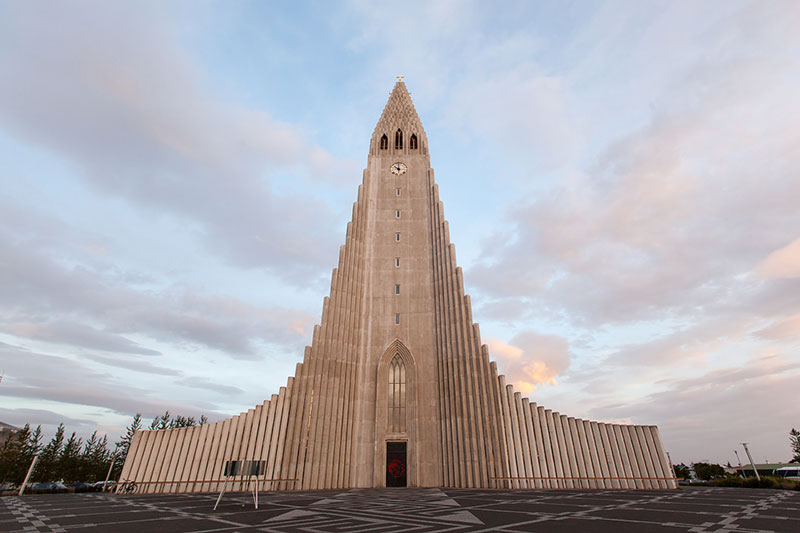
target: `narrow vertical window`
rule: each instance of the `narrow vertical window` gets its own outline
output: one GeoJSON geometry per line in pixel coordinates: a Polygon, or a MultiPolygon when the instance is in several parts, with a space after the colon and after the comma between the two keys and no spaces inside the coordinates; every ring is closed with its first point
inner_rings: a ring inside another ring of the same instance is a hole
{"type": "Polygon", "coordinates": [[[396,434],[406,432],[406,391],[405,366],[403,361],[399,354],[395,354],[389,365],[388,386],[388,414],[387,418],[388,432],[396,434]]]}
{"type": "Polygon", "coordinates": [[[396,218],[400,218],[401,217],[400,210],[396,210],[396,218]]]}
{"type": "Polygon", "coordinates": [[[386,134],[385,134],[381,137],[380,142],[380,150],[384,150],[388,149],[388,138],[386,134]]]}
{"type": "Polygon", "coordinates": [[[398,129],[395,134],[395,149],[400,151],[403,147],[403,133],[401,129],[398,129]]]}
{"type": "Polygon", "coordinates": [[[400,286],[399,284],[395,284],[395,294],[399,295],[400,293],[400,286]]]}
{"type": "Polygon", "coordinates": [[[400,324],[400,315],[401,314],[397,313],[395,315],[395,324],[400,324]]]}
{"type": "Polygon", "coordinates": [[[402,189],[398,188],[396,190],[396,195],[399,196],[401,195],[401,190],[402,189]]]}
{"type": "Polygon", "coordinates": [[[396,234],[396,241],[400,241],[400,234],[398,231],[396,234]]]}
{"type": "Polygon", "coordinates": [[[412,134],[409,141],[409,148],[413,150],[418,148],[418,142],[416,134],[412,134]]]}
{"type": "Polygon", "coordinates": [[[396,267],[399,267],[400,265],[400,258],[398,257],[396,257],[395,262],[396,267]]]}

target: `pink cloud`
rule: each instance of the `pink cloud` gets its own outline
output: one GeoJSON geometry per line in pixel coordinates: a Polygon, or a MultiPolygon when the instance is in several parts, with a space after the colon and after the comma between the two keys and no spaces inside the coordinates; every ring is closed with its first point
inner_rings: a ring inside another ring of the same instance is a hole
{"type": "Polygon", "coordinates": [[[486,341],[492,356],[497,359],[499,365],[509,381],[522,393],[529,394],[536,390],[537,385],[557,385],[556,377],[566,371],[570,362],[570,357],[567,341],[560,337],[549,335],[542,335],[529,331],[518,334],[507,343],[492,338],[486,341]]]}
{"type": "Polygon", "coordinates": [[[800,237],[792,242],[781,248],[772,252],[756,267],[755,272],[762,277],[770,279],[783,278],[795,278],[800,277],[800,237]]]}

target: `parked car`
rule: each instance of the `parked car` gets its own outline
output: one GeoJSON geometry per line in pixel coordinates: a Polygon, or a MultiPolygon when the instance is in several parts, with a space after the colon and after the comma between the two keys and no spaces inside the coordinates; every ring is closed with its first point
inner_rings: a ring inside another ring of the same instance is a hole
{"type": "Polygon", "coordinates": [[[99,481],[93,484],[94,489],[98,491],[110,491],[115,486],[116,482],[114,481],[99,481]]]}
{"type": "Polygon", "coordinates": [[[66,487],[70,488],[74,488],[76,493],[81,492],[89,492],[95,490],[92,484],[76,482],[77,483],[71,483],[66,487]]]}
{"type": "Polygon", "coordinates": [[[774,470],[773,473],[774,476],[779,477],[790,480],[800,481],[800,467],[782,467],[774,470]]]}
{"type": "Polygon", "coordinates": [[[39,483],[34,485],[31,490],[37,491],[38,490],[42,491],[61,492],[65,492],[69,489],[60,482],[47,482],[45,483],[39,483]]]}

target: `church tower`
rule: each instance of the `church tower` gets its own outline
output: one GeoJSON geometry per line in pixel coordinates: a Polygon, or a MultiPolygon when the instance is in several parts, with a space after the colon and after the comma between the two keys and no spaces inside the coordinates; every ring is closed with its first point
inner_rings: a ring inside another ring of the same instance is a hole
{"type": "Polygon", "coordinates": [[[191,428],[136,432],[120,478],[137,481],[145,492],[199,492],[219,490],[226,474],[255,474],[260,490],[297,490],[386,486],[490,488],[674,488],[676,484],[656,427],[608,424],[572,418],[534,404],[507,385],[490,358],[472,314],[431,167],[426,135],[404,82],[397,81],[372,136],[367,163],[336,268],[332,273],[330,295],[324,299],[320,325],[314,327],[312,342],[288,383],[262,405],[226,420],[191,428]]]}

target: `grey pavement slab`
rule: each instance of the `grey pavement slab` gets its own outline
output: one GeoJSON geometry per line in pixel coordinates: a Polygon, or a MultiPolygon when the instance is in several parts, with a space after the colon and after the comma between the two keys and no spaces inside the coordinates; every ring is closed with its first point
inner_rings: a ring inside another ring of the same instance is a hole
{"type": "Polygon", "coordinates": [[[251,494],[226,494],[217,510],[212,511],[217,494],[144,495],[116,496],[105,494],[63,494],[0,498],[0,532],[77,533],[104,532],[134,533],[145,532],[185,533],[268,532],[391,532],[410,531],[423,533],[435,531],[469,532],[488,531],[522,532],[539,531],[623,532],[672,531],[800,532],[800,492],[719,488],[685,488],[675,491],[567,491],[428,489],[374,489],[331,491],[264,493],[259,495],[259,509],[254,509],[251,494]]]}

